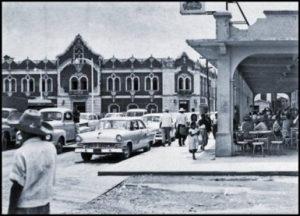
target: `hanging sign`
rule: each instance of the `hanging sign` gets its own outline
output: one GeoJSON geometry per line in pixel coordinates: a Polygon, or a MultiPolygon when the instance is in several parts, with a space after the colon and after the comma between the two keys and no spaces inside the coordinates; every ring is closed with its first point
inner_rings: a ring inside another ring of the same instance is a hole
{"type": "Polygon", "coordinates": [[[180,12],[182,15],[199,14],[207,14],[207,12],[205,10],[205,3],[201,1],[183,1],[185,2],[180,2],[180,12]]]}

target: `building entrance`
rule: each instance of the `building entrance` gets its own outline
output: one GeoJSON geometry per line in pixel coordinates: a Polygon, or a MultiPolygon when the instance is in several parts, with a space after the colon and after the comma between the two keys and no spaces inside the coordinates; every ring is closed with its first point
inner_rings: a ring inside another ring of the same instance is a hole
{"type": "Polygon", "coordinates": [[[179,100],[179,109],[182,108],[187,112],[189,112],[189,100],[179,100]]]}
{"type": "Polygon", "coordinates": [[[81,113],[86,112],[86,103],[84,102],[73,102],[73,108],[77,107],[78,111],[81,113]]]}

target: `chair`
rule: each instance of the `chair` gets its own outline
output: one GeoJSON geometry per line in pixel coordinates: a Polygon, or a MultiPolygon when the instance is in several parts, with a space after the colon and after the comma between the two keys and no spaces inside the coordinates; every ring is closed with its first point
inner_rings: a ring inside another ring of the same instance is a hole
{"type": "Polygon", "coordinates": [[[298,151],[298,128],[291,128],[290,135],[290,139],[291,137],[290,142],[292,147],[293,147],[295,146],[298,151]]]}
{"type": "Polygon", "coordinates": [[[241,152],[243,153],[247,152],[245,150],[246,145],[248,145],[248,141],[237,141],[236,144],[237,145],[241,147],[241,152]]]}
{"type": "Polygon", "coordinates": [[[275,140],[271,141],[271,148],[273,151],[273,147],[274,145],[277,146],[277,153],[278,155],[281,151],[282,153],[282,148],[284,141],[284,140],[278,137],[273,133],[273,137],[274,135],[275,140]]]}
{"type": "Polygon", "coordinates": [[[267,137],[262,137],[260,138],[254,138],[254,142],[264,142],[263,148],[265,148],[263,149],[269,151],[270,150],[269,145],[269,138],[267,137]]]}
{"type": "Polygon", "coordinates": [[[264,156],[264,142],[262,141],[254,141],[253,143],[252,141],[253,148],[253,152],[252,156],[254,156],[256,147],[259,146],[260,146],[262,153],[263,158],[264,156]]]}

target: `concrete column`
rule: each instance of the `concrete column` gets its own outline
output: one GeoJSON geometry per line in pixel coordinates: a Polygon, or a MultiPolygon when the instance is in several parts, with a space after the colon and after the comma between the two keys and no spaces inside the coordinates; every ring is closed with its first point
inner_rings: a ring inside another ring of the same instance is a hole
{"type": "Polygon", "coordinates": [[[217,95],[218,101],[217,99],[218,121],[218,130],[216,140],[216,157],[228,156],[232,156],[233,151],[232,140],[233,118],[233,85],[231,78],[231,73],[230,54],[228,51],[226,55],[220,55],[218,61],[218,68],[219,72],[218,73],[217,84],[218,88],[217,95]]]}

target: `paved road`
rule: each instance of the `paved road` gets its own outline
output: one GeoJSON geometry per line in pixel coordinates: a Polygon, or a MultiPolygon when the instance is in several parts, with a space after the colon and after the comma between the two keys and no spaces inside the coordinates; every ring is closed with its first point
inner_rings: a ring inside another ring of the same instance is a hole
{"type": "MultiPolygon", "coordinates": [[[[62,154],[58,155],[58,160],[56,176],[56,182],[54,194],[54,199],[51,205],[51,213],[60,213],[65,212],[91,200],[110,189],[121,182],[126,178],[125,176],[111,177],[101,177],[97,176],[97,172],[103,168],[121,162],[117,157],[110,157],[94,156],[91,162],[86,163],[82,161],[80,154],[74,153],[73,150],[62,154]]],[[[3,152],[2,153],[2,213],[7,213],[9,195],[10,191],[11,183],[8,177],[11,170],[13,155],[16,150],[8,150],[3,152]]]]}

